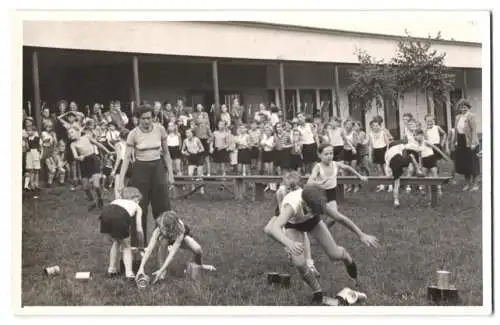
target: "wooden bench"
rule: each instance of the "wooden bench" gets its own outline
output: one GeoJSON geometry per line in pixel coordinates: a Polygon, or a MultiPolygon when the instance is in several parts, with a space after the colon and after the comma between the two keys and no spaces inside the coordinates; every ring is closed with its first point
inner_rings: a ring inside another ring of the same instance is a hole
{"type": "MultiPolygon", "coordinates": [[[[233,175],[225,176],[175,176],[175,185],[194,185],[195,189],[182,196],[186,197],[197,191],[201,187],[205,185],[220,185],[234,194],[236,200],[244,200],[247,185],[253,184],[253,201],[263,200],[265,187],[270,183],[281,183],[282,177],[278,176],[254,175],[249,176],[233,175]],[[232,192],[227,186],[233,186],[232,192]]],[[[344,194],[344,185],[357,185],[361,184],[374,185],[392,185],[394,181],[392,178],[384,176],[376,176],[368,177],[367,183],[362,183],[361,180],[354,176],[337,176],[337,200],[342,201],[345,199],[344,194]]],[[[429,177],[402,177],[400,180],[401,188],[405,185],[422,185],[431,187],[431,206],[437,206],[438,198],[438,186],[448,183],[451,178],[447,177],[427,178],[429,177]]],[[[306,182],[308,178],[303,175],[302,180],[306,182]]]]}

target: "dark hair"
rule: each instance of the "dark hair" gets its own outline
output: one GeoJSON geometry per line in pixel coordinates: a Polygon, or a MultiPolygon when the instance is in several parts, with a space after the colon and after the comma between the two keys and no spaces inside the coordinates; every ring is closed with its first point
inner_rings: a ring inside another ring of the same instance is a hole
{"type": "Polygon", "coordinates": [[[415,130],[415,135],[424,135],[424,131],[422,129],[419,129],[415,130]]]}
{"type": "Polygon", "coordinates": [[[410,113],[405,113],[404,112],[403,117],[407,117],[411,120],[414,118],[412,114],[410,113]]]}
{"type": "Polygon", "coordinates": [[[384,119],[383,120],[382,116],[378,115],[376,116],[374,116],[372,120],[372,121],[376,121],[377,122],[381,125],[383,123],[384,119]]]}
{"type": "Polygon", "coordinates": [[[380,121],[378,119],[374,118],[370,121],[370,126],[371,126],[376,123],[380,125],[381,125],[380,121]]]}
{"type": "Polygon", "coordinates": [[[471,103],[468,99],[462,98],[456,103],[455,108],[456,110],[460,109],[461,106],[465,106],[469,108],[467,109],[471,109],[472,107],[471,103]]]}
{"type": "Polygon", "coordinates": [[[319,154],[323,153],[323,151],[328,147],[332,147],[333,149],[333,145],[332,145],[329,143],[325,143],[321,144],[318,148],[318,152],[319,154]]]}
{"type": "Polygon", "coordinates": [[[149,112],[149,113],[153,114],[153,108],[149,105],[141,105],[134,110],[134,115],[138,118],[139,118],[143,115],[149,112]]]}
{"type": "Polygon", "coordinates": [[[326,199],[325,192],[322,188],[317,185],[313,184],[309,184],[304,186],[302,193],[302,199],[312,211],[313,215],[320,215],[324,213],[326,206],[326,199]]]}
{"type": "Polygon", "coordinates": [[[125,140],[125,138],[126,140],[130,131],[128,129],[124,128],[120,131],[120,138],[125,140]]]}

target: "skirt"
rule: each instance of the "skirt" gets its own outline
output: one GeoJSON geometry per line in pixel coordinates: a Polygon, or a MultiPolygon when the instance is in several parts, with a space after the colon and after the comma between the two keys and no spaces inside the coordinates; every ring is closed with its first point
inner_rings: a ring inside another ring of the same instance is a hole
{"type": "Polygon", "coordinates": [[[303,163],[306,164],[310,164],[315,163],[318,157],[317,154],[317,146],[316,142],[311,144],[304,144],[303,147],[302,151],[303,157],[303,163]]]}
{"type": "Polygon", "coordinates": [[[262,162],[265,163],[269,163],[274,161],[274,157],[275,153],[274,151],[262,151],[262,162]]]}
{"type": "Polygon", "coordinates": [[[79,163],[82,178],[90,178],[94,175],[100,173],[100,163],[98,157],[94,154],[91,155],[86,157],[81,161],[79,163]]]}
{"type": "Polygon", "coordinates": [[[182,157],[181,153],[180,148],[179,146],[168,146],[169,154],[170,152],[171,159],[181,159],[182,157]]]}
{"type": "Polygon", "coordinates": [[[373,164],[384,165],[385,163],[385,159],[386,147],[382,147],[384,148],[374,148],[372,152],[372,160],[373,164]]]}
{"type": "Polygon", "coordinates": [[[125,209],[118,205],[112,204],[105,207],[102,212],[99,218],[100,220],[100,233],[109,234],[112,238],[120,240],[127,238],[131,235],[130,228],[132,223],[131,221],[131,217],[125,209]]]}
{"type": "Polygon", "coordinates": [[[187,155],[188,166],[202,166],[203,164],[203,158],[202,153],[198,153],[194,154],[191,154],[187,155]]]}
{"type": "Polygon", "coordinates": [[[238,152],[238,163],[243,165],[247,165],[251,163],[251,150],[247,148],[243,149],[239,149],[238,152]]]}
{"type": "Polygon", "coordinates": [[[343,157],[344,149],[342,145],[340,146],[334,146],[333,148],[333,152],[334,156],[333,160],[337,162],[340,162],[344,161],[343,157]]]}
{"type": "Polygon", "coordinates": [[[404,168],[409,166],[411,159],[407,156],[403,156],[399,154],[392,157],[392,158],[389,163],[389,167],[390,167],[392,171],[393,177],[396,180],[400,178],[403,174],[404,168]]]}
{"type": "Polygon", "coordinates": [[[26,154],[25,162],[25,166],[27,170],[40,170],[41,168],[41,162],[40,164],[41,157],[40,152],[36,149],[30,149],[26,154]]]}
{"type": "Polygon", "coordinates": [[[275,166],[279,167],[282,169],[288,169],[290,165],[290,149],[284,149],[280,150],[276,150],[275,153],[274,160],[275,166]]]}
{"type": "Polygon", "coordinates": [[[229,161],[229,154],[227,150],[225,149],[214,149],[213,155],[212,155],[214,163],[228,163],[229,161]]]}
{"type": "Polygon", "coordinates": [[[297,170],[303,166],[302,157],[301,155],[295,155],[291,154],[290,157],[289,168],[292,170],[297,170]]]}
{"type": "Polygon", "coordinates": [[[349,162],[350,163],[352,161],[356,161],[357,159],[356,155],[354,154],[352,150],[344,150],[343,155],[345,156],[343,157],[345,162],[349,162]]]}
{"type": "Polygon", "coordinates": [[[477,154],[479,150],[479,146],[473,149],[467,147],[465,135],[458,133],[457,136],[457,146],[455,152],[455,172],[462,175],[467,176],[475,176],[479,175],[480,169],[480,162],[479,158],[477,154]]]}
{"type": "Polygon", "coordinates": [[[257,147],[254,147],[250,148],[250,156],[252,160],[258,160],[259,158],[259,148],[257,147]]]}
{"type": "Polygon", "coordinates": [[[203,146],[204,150],[201,154],[200,152],[200,154],[203,158],[208,156],[209,154],[210,146],[208,140],[209,139],[200,139],[201,142],[203,146]]]}

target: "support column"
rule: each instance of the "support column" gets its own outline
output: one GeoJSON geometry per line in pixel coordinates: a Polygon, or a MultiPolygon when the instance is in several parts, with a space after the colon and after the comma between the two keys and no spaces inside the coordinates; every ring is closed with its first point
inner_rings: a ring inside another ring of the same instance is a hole
{"type": "Polygon", "coordinates": [[[302,113],[306,114],[307,113],[303,111],[303,108],[301,104],[300,93],[300,89],[297,88],[296,91],[296,112],[294,113],[295,117],[298,113],[302,113]]]}
{"type": "Polygon", "coordinates": [[[318,89],[315,90],[315,94],[316,108],[317,110],[320,114],[322,117],[323,112],[320,111],[320,90],[318,89]]]}
{"type": "Polygon", "coordinates": [[[216,117],[219,113],[220,107],[220,95],[219,91],[218,72],[218,61],[213,59],[212,63],[212,67],[213,85],[214,95],[215,107],[215,111],[216,117]]]}
{"type": "Polygon", "coordinates": [[[280,80],[280,93],[281,97],[280,100],[282,105],[281,109],[283,110],[283,119],[286,120],[287,120],[287,111],[285,97],[285,89],[284,70],[284,66],[283,62],[280,62],[279,66],[280,80]]]}
{"type": "Polygon", "coordinates": [[[274,91],[275,103],[277,107],[282,108],[282,106],[280,100],[280,88],[275,88],[274,91]]]}
{"type": "Polygon", "coordinates": [[[34,115],[36,120],[36,124],[37,128],[40,132],[42,128],[41,119],[41,101],[40,88],[39,75],[38,56],[38,52],[34,51],[32,55],[33,78],[34,96],[34,115]]]}
{"type": "Polygon", "coordinates": [[[335,89],[331,89],[331,110],[329,107],[330,112],[330,116],[334,116],[336,115],[335,110],[336,112],[335,106],[336,108],[336,97],[337,97],[335,93],[335,89]]]}
{"type": "Polygon", "coordinates": [[[134,89],[134,93],[135,101],[137,106],[141,105],[140,93],[139,78],[139,64],[138,57],[134,55],[133,60],[133,75],[134,89]]]}
{"type": "Polygon", "coordinates": [[[335,65],[334,67],[334,71],[335,91],[335,101],[336,113],[338,117],[341,117],[340,102],[339,93],[340,95],[339,76],[339,72],[338,65],[335,65]]]}
{"type": "Polygon", "coordinates": [[[446,93],[446,98],[445,107],[446,117],[445,115],[447,125],[447,129],[446,131],[450,130],[453,126],[452,122],[451,111],[453,109],[451,106],[451,101],[449,92],[446,93]]]}
{"type": "Polygon", "coordinates": [[[468,94],[468,84],[467,75],[467,71],[465,68],[463,71],[463,87],[462,98],[467,98],[468,94]]]}

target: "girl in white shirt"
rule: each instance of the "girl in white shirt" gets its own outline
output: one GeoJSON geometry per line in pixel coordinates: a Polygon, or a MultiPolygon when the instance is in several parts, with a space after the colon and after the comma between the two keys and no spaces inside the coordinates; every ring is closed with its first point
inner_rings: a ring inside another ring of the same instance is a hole
{"type": "MultiPolygon", "coordinates": [[[[440,126],[435,124],[435,117],[431,115],[426,115],[425,120],[427,127],[425,131],[425,136],[426,140],[432,144],[437,147],[442,151],[445,151],[446,146],[447,142],[447,134],[440,126]]],[[[442,158],[436,150],[434,153],[436,157],[435,157],[438,162],[442,158]]]]}
{"type": "Polygon", "coordinates": [[[181,149],[181,136],[177,129],[177,125],[173,122],[169,122],[167,128],[167,144],[168,148],[173,164],[174,172],[177,175],[182,175],[181,158],[182,160],[181,149]]]}
{"type": "Polygon", "coordinates": [[[311,123],[307,123],[305,116],[302,112],[297,115],[298,121],[298,125],[297,129],[301,132],[303,144],[303,152],[302,150],[303,157],[303,162],[306,175],[309,175],[311,172],[313,164],[317,161],[317,136],[314,131],[313,127],[311,123]]]}
{"type": "MultiPolygon", "coordinates": [[[[371,158],[372,163],[378,168],[379,175],[383,175],[385,170],[385,154],[387,149],[390,142],[386,134],[377,120],[373,119],[370,124],[371,131],[369,137],[369,151],[371,158]]],[[[376,191],[378,192],[384,190],[384,185],[378,185],[376,191]]],[[[392,188],[392,186],[389,186],[389,192],[392,188]]]]}
{"type": "MultiPolygon", "coordinates": [[[[184,139],[181,151],[183,155],[187,157],[188,167],[188,176],[193,176],[196,172],[198,176],[203,176],[203,158],[202,154],[204,150],[203,144],[201,142],[199,138],[195,137],[192,129],[186,129],[186,139],[184,139]]],[[[200,194],[204,194],[203,186],[200,190],[200,194]]],[[[193,192],[195,189],[194,183],[191,187],[193,192]]]]}
{"type": "Polygon", "coordinates": [[[273,175],[274,149],[274,136],[273,129],[271,125],[265,125],[263,133],[260,142],[262,153],[262,160],[264,172],[267,175],[273,175]]]}
{"type": "Polygon", "coordinates": [[[246,127],[243,123],[238,129],[238,133],[235,139],[236,148],[238,151],[238,169],[240,174],[244,176],[249,175],[251,171],[249,167],[251,163],[251,155],[249,145],[249,135],[246,127]]]}
{"type": "MultiPolygon", "coordinates": [[[[115,163],[110,175],[113,179],[117,173],[121,170],[121,166],[123,161],[125,157],[127,145],[126,142],[129,132],[127,129],[123,129],[120,133],[120,141],[116,143],[114,149],[116,156],[115,163]]],[[[125,175],[124,186],[127,186],[129,180],[131,176],[132,165],[134,158],[130,157],[130,163],[127,170],[125,175]]],[[[115,199],[119,197],[118,189],[118,182],[114,182],[115,199]]],[[[132,155],[133,157],[133,152],[132,155]]]]}

